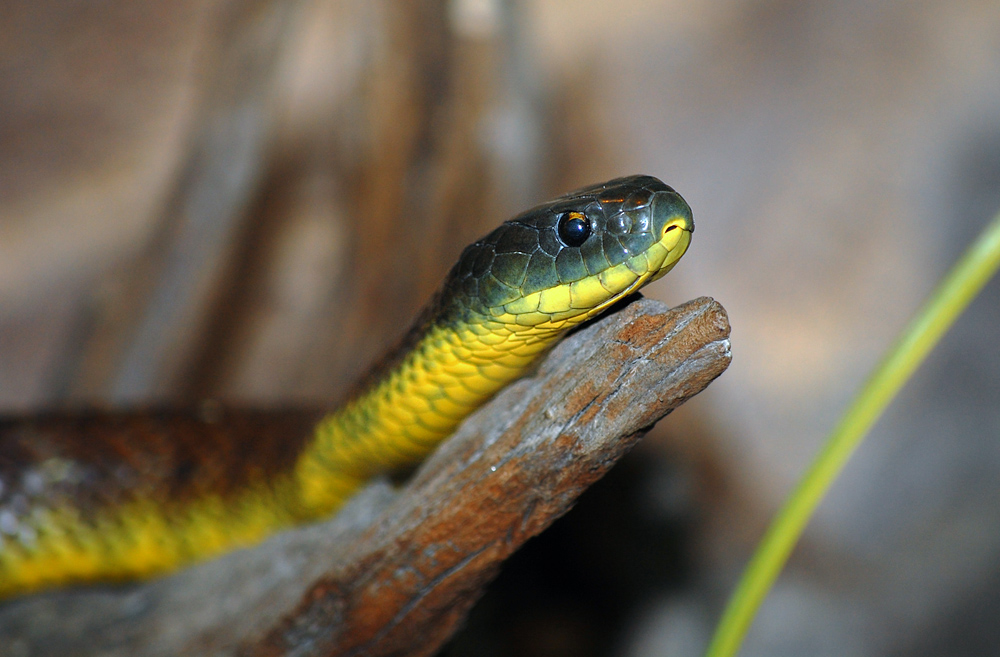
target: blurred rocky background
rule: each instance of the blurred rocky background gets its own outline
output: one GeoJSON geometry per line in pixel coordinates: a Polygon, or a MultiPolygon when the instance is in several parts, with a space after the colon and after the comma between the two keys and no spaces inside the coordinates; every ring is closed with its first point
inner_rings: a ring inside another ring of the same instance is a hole
{"type": "MultiPolygon", "coordinates": [[[[925,1],[883,0],[536,1],[198,0],[6,0],[0,18],[0,409],[9,413],[86,404],[176,403],[214,396],[260,404],[333,401],[406,325],[466,243],[520,209],[577,186],[624,174],[649,173],[673,185],[693,206],[698,227],[689,255],[647,294],[675,303],[701,295],[715,296],[731,313],[734,363],[716,385],[665,421],[564,519],[513,559],[446,655],[698,655],[756,539],[852,395],[942,273],[1000,205],[1000,6],[992,0],[925,1]]],[[[751,632],[742,655],[1000,655],[1000,283],[994,281],[908,386],[837,483],[751,632]]]]}

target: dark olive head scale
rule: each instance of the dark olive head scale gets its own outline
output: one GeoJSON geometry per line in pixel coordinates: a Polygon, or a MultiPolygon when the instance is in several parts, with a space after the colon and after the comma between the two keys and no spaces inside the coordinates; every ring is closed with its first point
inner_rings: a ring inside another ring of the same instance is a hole
{"type": "Polygon", "coordinates": [[[529,294],[558,285],[560,281],[556,266],[555,259],[543,251],[539,251],[531,256],[522,288],[523,294],[529,294]]]}
{"type": "Polygon", "coordinates": [[[454,268],[456,278],[463,279],[474,276],[475,264],[478,258],[474,255],[470,255],[472,247],[466,247],[463,251],[459,259],[454,268]]]}
{"type": "Polygon", "coordinates": [[[589,275],[596,275],[608,268],[610,264],[604,252],[602,235],[591,235],[589,239],[582,244],[579,250],[589,275]]]}
{"type": "Polygon", "coordinates": [[[641,208],[647,207],[651,201],[652,195],[650,191],[646,189],[639,189],[629,194],[624,200],[620,208],[626,212],[632,212],[641,208]]]}
{"type": "Polygon", "coordinates": [[[504,230],[500,231],[494,242],[494,249],[497,254],[512,253],[518,253],[530,255],[539,249],[538,234],[538,229],[519,223],[509,222],[503,225],[504,230]]]}
{"type": "MultiPolygon", "coordinates": [[[[509,286],[520,289],[524,283],[527,267],[532,256],[522,252],[502,252],[495,256],[491,272],[497,279],[509,286]]],[[[532,253],[538,250],[537,243],[532,253]]]]}
{"type": "Polygon", "coordinates": [[[469,259],[474,262],[471,273],[472,277],[480,278],[484,276],[489,272],[492,265],[495,253],[494,248],[492,244],[480,244],[478,250],[469,255],[469,259]]]}
{"type": "Polygon", "coordinates": [[[582,256],[579,249],[564,248],[555,258],[555,265],[559,278],[562,283],[570,283],[584,278],[589,275],[582,256]]]}
{"type": "Polygon", "coordinates": [[[600,199],[600,204],[605,215],[605,216],[610,217],[620,212],[622,207],[622,204],[624,200],[624,196],[619,197],[607,197],[600,199]]]}
{"type": "Polygon", "coordinates": [[[538,239],[541,251],[553,259],[564,247],[558,239],[554,230],[540,230],[538,234],[538,239]]]}
{"type": "Polygon", "coordinates": [[[461,281],[460,293],[463,298],[470,299],[477,299],[479,295],[478,289],[479,285],[479,279],[475,277],[470,276],[461,281]]]}
{"type": "Polygon", "coordinates": [[[635,232],[620,236],[620,242],[630,255],[634,255],[642,252],[649,248],[654,242],[653,236],[648,232],[635,232]]]}
{"type": "Polygon", "coordinates": [[[508,285],[499,279],[492,272],[480,279],[479,290],[479,300],[485,305],[490,308],[496,308],[515,300],[521,296],[520,290],[516,287],[508,285]]]}
{"type": "Polygon", "coordinates": [[[610,233],[604,233],[602,240],[604,253],[610,265],[617,265],[624,261],[628,255],[618,236],[610,233]]]}
{"type": "Polygon", "coordinates": [[[633,225],[633,221],[630,214],[623,212],[615,212],[613,213],[607,213],[608,218],[606,223],[607,227],[607,233],[614,235],[624,235],[631,231],[633,225]]]}
{"type": "Polygon", "coordinates": [[[649,206],[644,206],[628,213],[631,219],[632,224],[629,233],[645,233],[649,231],[651,227],[651,214],[649,206]]]}

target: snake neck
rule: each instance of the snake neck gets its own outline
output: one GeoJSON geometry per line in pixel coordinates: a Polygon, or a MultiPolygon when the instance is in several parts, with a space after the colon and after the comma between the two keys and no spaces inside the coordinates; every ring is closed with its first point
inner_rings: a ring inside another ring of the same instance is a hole
{"type": "Polygon", "coordinates": [[[322,517],[334,510],[366,479],[375,474],[401,469],[418,462],[455,430],[462,420],[508,383],[524,374],[540,353],[553,344],[568,327],[567,323],[543,327],[519,326],[508,318],[465,314],[461,321],[417,321],[418,330],[412,331],[339,410],[326,416],[316,427],[313,439],[301,456],[293,474],[304,517],[322,517]]]}

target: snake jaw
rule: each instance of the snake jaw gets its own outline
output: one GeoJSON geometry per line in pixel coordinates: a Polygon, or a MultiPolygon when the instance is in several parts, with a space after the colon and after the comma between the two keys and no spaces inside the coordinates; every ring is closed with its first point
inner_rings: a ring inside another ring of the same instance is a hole
{"type": "Polygon", "coordinates": [[[622,299],[632,294],[638,290],[651,280],[649,273],[641,276],[634,282],[625,289],[615,294],[608,299],[592,309],[582,316],[582,320],[587,320],[598,315],[622,299]]]}
{"type": "Polygon", "coordinates": [[[647,270],[624,289],[599,304],[586,314],[585,319],[593,317],[649,283],[658,280],[671,270],[685,253],[690,243],[694,228],[694,223],[690,208],[680,195],[671,190],[655,192],[650,201],[651,212],[656,223],[663,222],[659,229],[659,239],[644,252],[647,258],[657,250],[662,251],[663,258],[657,263],[647,260],[647,270]]]}
{"type": "Polygon", "coordinates": [[[686,251],[690,244],[694,228],[692,223],[684,217],[680,217],[665,225],[663,236],[660,242],[667,248],[667,254],[663,262],[652,274],[652,277],[646,282],[652,282],[658,280],[671,271],[686,251]],[[670,230],[675,226],[680,230],[670,230]],[[670,246],[666,247],[669,242],[670,246]]]}
{"type": "Polygon", "coordinates": [[[636,292],[647,284],[661,278],[673,268],[686,251],[690,243],[693,225],[689,220],[683,217],[679,217],[666,225],[663,230],[663,237],[659,242],[666,250],[665,258],[658,266],[650,267],[647,272],[638,276],[635,281],[619,292],[614,294],[605,301],[596,306],[585,314],[583,319],[589,319],[599,314],[622,299],[636,292]],[[672,227],[680,228],[679,234],[674,234],[672,227]]]}

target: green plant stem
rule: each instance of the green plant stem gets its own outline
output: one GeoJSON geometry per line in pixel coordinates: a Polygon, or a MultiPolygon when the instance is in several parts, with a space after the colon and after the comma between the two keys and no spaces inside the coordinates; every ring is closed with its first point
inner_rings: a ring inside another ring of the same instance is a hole
{"type": "Polygon", "coordinates": [[[757,548],[720,621],[705,657],[731,657],[736,654],[757,611],[787,560],[813,513],[852,454],[880,415],[958,316],[1000,267],[1000,213],[991,223],[955,265],[866,384],[828,438],[822,450],[774,520],[757,548]]]}

